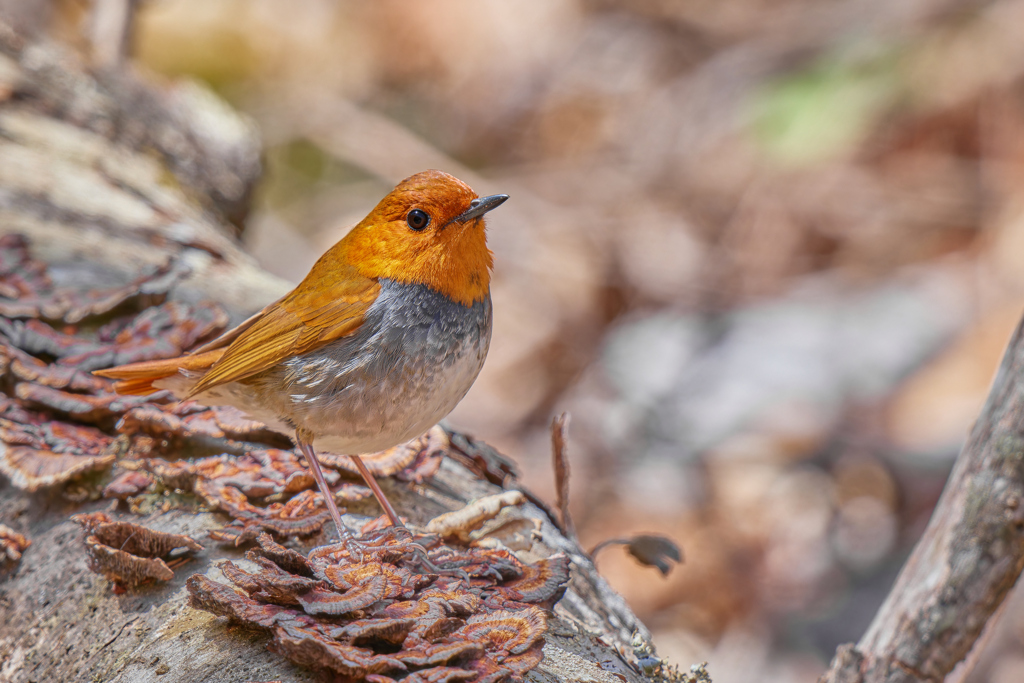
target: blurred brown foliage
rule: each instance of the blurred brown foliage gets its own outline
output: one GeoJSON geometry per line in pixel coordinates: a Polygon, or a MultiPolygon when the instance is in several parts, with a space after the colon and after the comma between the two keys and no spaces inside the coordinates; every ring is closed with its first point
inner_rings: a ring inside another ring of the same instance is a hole
{"type": "MultiPolygon", "coordinates": [[[[647,0],[430,1],[149,0],[140,10],[133,51],[141,69],[203,81],[258,122],[266,143],[266,177],[242,237],[269,270],[295,280],[400,178],[432,166],[460,175],[480,193],[507,192],[513,199],[488,220],[496,259],[494,339],[488,364],[470,396],[450,418],[522,462],[529,486],[554,501],[546,425],[555,411],[573,412],[572,515],[585,545],[643,530],[672,536],[685,548],[686,563],[664,580],[613,548],[600,556],[601,569],[654,629],[662,653],[682,663],[709,658],[715,681],[814,681],[836,644],[859,636],[926,520],[1021,308],[1024,280],[1024,18],[1023,0],[749,0],[674,2],[647,0]]],[[[1024,612],[1012,608],[972,680],[1017,681],[1024,669],[1024,612]]],[[[62,0],[46,21],[51,33],[76,42],[86,5],[62,0]]]]}

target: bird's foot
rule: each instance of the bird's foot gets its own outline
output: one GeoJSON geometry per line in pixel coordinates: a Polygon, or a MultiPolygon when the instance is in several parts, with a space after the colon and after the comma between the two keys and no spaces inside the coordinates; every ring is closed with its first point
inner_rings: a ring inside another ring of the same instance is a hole
{"type": "Polygon", "coordinates": [[[427,554],[426,550],[421,544],[412,544],[416,546],[415,555],[415,561],[418,566],[426,569],[426,573],[434,574],[442,576],[448,576],[462,580],[468,588],[472,577],[461,567],[452,565],[446,566],[442,564],[437,564],[432,561],[427,554]]]}

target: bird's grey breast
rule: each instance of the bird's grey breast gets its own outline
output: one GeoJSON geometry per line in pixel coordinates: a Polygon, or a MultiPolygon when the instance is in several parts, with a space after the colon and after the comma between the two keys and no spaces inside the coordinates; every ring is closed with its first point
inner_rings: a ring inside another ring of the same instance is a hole
{"type": "Polygon", "coordinates": [[[293,414],[290,420],[319,436],[336,436],[334,451],[351,439],[352,444],[344,452],[360,453],[387,448],[419,435],[450,412],[470,389],[485,360],[491,334],[492,314],[489,297],[470,306],[461,305],[424,286],[381,280],[380,295],[367,311],[362,325],[354,334],[315,351],[290,359],[278,367],[293,414]]]}

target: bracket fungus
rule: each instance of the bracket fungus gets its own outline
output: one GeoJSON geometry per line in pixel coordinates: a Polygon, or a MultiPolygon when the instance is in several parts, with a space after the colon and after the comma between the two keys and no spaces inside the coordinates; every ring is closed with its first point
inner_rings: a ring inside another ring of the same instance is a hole
{"type": "Polygon", "coordinates": [[[368,532],[357,540],[358,558],[347,543],[317,547],[306,556],[277,544],[266,534],[258,536],[259,549],[246,554],[256,570],[247,570],[230,561],[220,567],[231,586],[198,574],[186,581],[192,606],[272,634],[271,648],[295,662],[359,680],[376,681],[500,681],[519,676],[539,663],[547,624],[546,610],[563,595],[568,579],[568,559],[560,554],[531,565],[506,552],[473,548],[455,550],[433,535],[411,535],[406,531],[391,528],[368,532]],[[431,572],[439,567],[446,575],[431,572]]]}
{"type": "Polygon", "coordinates": [[[125,286],[108,289],[81,291],[55,287],[44,264],[31,257],[27,239],[18,233],[0,236],[0,315],[9,318],[39,318],[75,324],[89,317],[109,313],[124,305],[134,303],[144,306],[163,301],[173,285],[189,272],[185,268],[168,263],[145,274],[125,286]]]}
{"type": "Polygon", "coordinates": [[[15,386],[15,397],[21,400],[24,405],[50,411],[85,423],[102,425],[112,421],[131,408],[148,402],[148,398],[126,397],[111,393],[103,393],[89,394],[69,392],[39,384],[23,382],[15,386]]]}
{"type": "Polygon", "coordinates": [[[21,557],[23,552],[31,545],[31,541],[23,535],[16,532],[12,529],[5,525],[0,524],[0,559],[4,562],[17,562],[21,557]]]}
{"type": "Polygon", "coordinates": [[[178,354],[221,331],[227,323],[227,316],[218,306],[208,303],[193,305],[171,302],[145,310],[127,321],[117,320],[100,328],[94,336],[87,337],[56,330],[40,318],[18,319],[0,316],[0,333],[14,346],[32,355],[47,355],[57,359],[56,365],[76,368],[81,371],[89,371],[113,365],[165,357],[178,354]]]}
{"type": "Polygon", "coordinates": [[[13,401],[0,399],[0,471],[18,488],[32,492],[44,487],[65,483],[83,474],[108,467],[116,458],[113,438],[94,428],[57,421],[43,413],[27,410],[13,401]]]}
{"type": "Polygon", "coordinates": [[[253,505],[240,490],[234,487],[201,480],[196,485],[195,491],[209,504],[230,514],[235,519],[226,526],[209,534],[213,540],[238,546],[266,531],[279,536],[307,536],[318,532],[331,517],[324,504],[320,493],[312,490],[303,491],[283,504],[274,503],[264,508],[253,505]]]}
{"type": "Polygon", "coordinates": [[[430,520],[426,527],[426,531],[444,537],[452,537],[467,543],[471,540],[471,534],[486,522],[496,517],[504,508],[525,503],[527,498],[521,492],[514,489],[475,500],[458,510],[443,514],[430,520]]]}
{"type": "Polygon", "coordinates": [[[45,264],[32,258],[28,246],[28,240],[22,235],[14,233],[0,236],[0,297],[17,300],[34,294],[52,287],[52,282],[47,274],[45,264]]]}
{"type": "Polygon", "coordinates": [[[237,454],[268,446],[289,447],[291,441],[286,437],[271,431],[260,423],[242,419],[223,407],[207,408],[191,401],[161,405],[146,404],[126,412],[116,426],[118,433],[133,434],[146,434],[163,440],[175,446],[190,443],[202,449],[237,454]]]}
{"type": "Polygon", "coordinates": [[[161,532],[133,523],[114,521],[103,512],[74,515],[71,519],[82,526],[86,533],[85,545],[90,558],[90,568],[95,572],[103,575],[119,587],[126,588],[136,586],[149,580],[170,581],[174,575],[167,562],[202,550],[203,546],[188,536],[161,532]]]}
{"type": "Polygon", "coordinates": [[[65,483],[84,474],[109,467],[122,451],[112,432],[113,425],[127,410],[167,400],[166,395],[141,398],[120,396],[111,391],[112,383],[89,374],[90,370],[118,362],[128,362],[178,353],[224,329],[228,316],[215,304],[163,303],[171,287],[187,271],[171,264],[144,275],[127,285],[111,289],[83,291],[55,286],[44,265],[31,258],[26,239],[17,235],[0,236],[0,377],[3,394],[0,398],[0,471],[18,488],[30,491],[65,483]],[[78,324],[102,316],[113,319],[85,333],[78,324]],[[58,330],[50,323],[61,323],[58,330]]]}
{"type": "Polygon", "coordinates": [[[46,363],[13,346],[0,337],[0,357],[12,379],[16,381],[23,381],[57,389],[81,392],[102,392],[110,389],[112,382],[95,376],[71,366],[63,366],[46,363]]]}
{"type": "Polygon", "coordinates": [[[163,302],[171,288],[190,271],[185,266],[169,263],[151,270],[122,287],[84,291],[56,287],[46,272],[45,265],[31,257],[26,239],[22,235],[10,234],[0,239],[0,315],[9,318],[37,318],[75,324],[91,317],[107,314],[127,305],[144,307],[163,302]]]}
{"type": "Polygon", "coordinates": [[[129,470],[122,472],[103,488],[103,497],[124,500],[130,497],[138,495],[150,487],[153,483],[153,478],[145,472],[129,470]]]}

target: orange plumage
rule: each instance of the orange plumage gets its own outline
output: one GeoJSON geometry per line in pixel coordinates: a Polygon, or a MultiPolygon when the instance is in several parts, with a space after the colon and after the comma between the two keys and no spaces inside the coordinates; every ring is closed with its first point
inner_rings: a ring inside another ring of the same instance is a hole
{"type": "MultiPolygon", "coordinates": [[[[404,180],[337,244],[324,254],[294,290],[224,335],[188,355],[172,359],[139,363],[96,372],[101,376],[116,379],[119,393],[146,394],[167,387],[183,398],[235,406],[278,429],[294,429],[299,446],[306,455],[341,531],[340,518],[312,451],[314,438],[348,449],[359,466],[358,452],[395,445],[422,432],[454,407],[471,385],[485,358],[491,323],[489,287],[492,256],[487,247],[483,215],[508,198],[504,195],[479,198],[466,184],[440,171],[426,171],[404,180]]],[[[371,478],[367,479],[394,523],[399,521],[371,478]]]]}
{"type": "Polygon", "coordinates": [[[324,256],[307,277],[326,277],[338,263],[350,264],[363,276],[371,279],[386,278],[405,283],[421,283],[459,303],[469,305],[488,296],[493,257],[487,246],[484,230],[450,230],[446,228],[411,235],[405,220],[409,205],[414,205],[428,213],[433,221],[444,227],[458,216],[477,197],[469,187],[449,176],[454,183],[446,183],[444,191],[437,192],[438,172],[425,172],[404,181],[390,194],[334,248],[324,256]],[[325,275],[318,275],[319,268],[325,275]]]}

